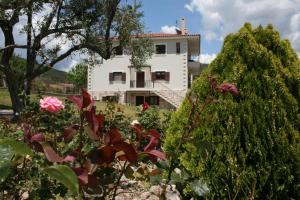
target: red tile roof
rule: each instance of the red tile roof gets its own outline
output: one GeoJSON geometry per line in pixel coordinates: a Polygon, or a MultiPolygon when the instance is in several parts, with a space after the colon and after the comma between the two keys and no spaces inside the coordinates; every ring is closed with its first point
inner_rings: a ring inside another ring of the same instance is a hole
{"type": "MultiPolygon", "coordinates": [[[[195,37],[200,37],[200,34],[186,34],[188,35],[175,34],[159,33],[151,33],[147,34],[137,35],[132,35],[133,38],[144,37],[154,38],[165,37],[192,37],[197,36],[195,37]]],[[[114,37],[111,39],[115,40],[118,40],[118,37],[114,37]]]]}
{"type": "Polygon", "coordinates": [[[175,34],[159,33],[152,33],[148,34],[144,34],[139,37],[179,37],[183,36],[181,37],[188,36],[200,36],[200,34],[191,34],[185,35],[175,34]]]}

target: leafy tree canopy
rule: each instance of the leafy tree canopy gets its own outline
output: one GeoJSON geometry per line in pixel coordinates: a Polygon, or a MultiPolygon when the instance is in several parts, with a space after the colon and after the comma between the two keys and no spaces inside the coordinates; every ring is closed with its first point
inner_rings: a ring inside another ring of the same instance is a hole
{"type": "MultiPolygon", "coordinates": [[[[99,54],[103,59],[109,59],[113,54],[117,42],[117,46],[130,46],[133,35],[139,35],[143,33],[143,26],[141,22],[141,18],[144,14],[139,11],[141,5],[137,3],[130,4],[126,1],[118,0],[45,0],[0,0],[0,27],[4,36],[4,47],[0,49],[2,53],[0,61],[0,69],[6,76],[8,87],[12,100],[13,108],[15,112],[19,112],[22,107],[22,103],[18,96],[24,90],[27,95],[30,94],[32,80],[36,77],[44,73],[61,61],[76,52],[84,53],[91,52],[99,54]],[[14,54],[14,49],[22,49],[26,50],[26,68],[17,75],[10,62],[14,54]],[[21,20],[24,26],[21,32],[26,36],[27,40],[21,44],[16,43],[14,30],[21,20]]],[[[133,56],[133,65],[141,65],[137,57],[133,56]]],[[[130,52],[135,55],[140,52],[135,50],[130,52]]],[[[144,61],[144,57],[140,57],[144,61]]]]}
{"type": "Polygon", "coordinates": [[[87,86],[87,72],[88,66],[86,64],[82,63],[74,66],[73,67],[68,73],[67,75],[67,79],[70,83],[74,84],[77,88],[86,88],[87,86]]]}

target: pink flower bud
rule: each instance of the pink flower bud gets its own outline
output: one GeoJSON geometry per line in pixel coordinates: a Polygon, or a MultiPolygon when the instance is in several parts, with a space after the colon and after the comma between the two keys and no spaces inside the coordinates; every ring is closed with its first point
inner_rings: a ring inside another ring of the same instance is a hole
{"type": "Polygon", "coordinates": [[[238,96],[239,94],[239,92],[236,86],[232,84],[228,83],[222,83],[222,84],[218,86],[218,90],[222,93],[224,93],[228,92],[235,96],[238,96]]]}

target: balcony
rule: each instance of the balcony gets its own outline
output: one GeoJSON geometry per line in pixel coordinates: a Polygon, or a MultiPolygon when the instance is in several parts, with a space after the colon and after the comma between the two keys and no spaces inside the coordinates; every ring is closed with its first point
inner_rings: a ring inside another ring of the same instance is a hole
{"type": "Polygon", "coordinates": [[[196,61],[189,60],[191,61],[188,62],[188,66],[189,72],[190,74],[199,75],[201,71],[201,69],[200,62],[196,61]]]}
{"type": "Polygon", "coordinates": [[[154,88],[154,82],[150,80],[141,81],[131,80],[130,83],[130,88],[146,88],[151,89],[149,88],[154,88]]]}

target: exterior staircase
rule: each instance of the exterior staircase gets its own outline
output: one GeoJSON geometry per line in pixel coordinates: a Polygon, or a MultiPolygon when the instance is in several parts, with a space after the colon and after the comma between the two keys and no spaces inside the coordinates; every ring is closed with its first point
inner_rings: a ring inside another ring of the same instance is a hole
{"type": "Polygon", "coordinates": [[[165,85],[161,83],[154,83],[158,85],[155,86],[155,88],[160,88],[158,89],[153,91],[154,93],[162,98],[171,104],[175,107],[178,108],[183,100],[184,99],[185,91],[175,91],[169,88],[165,85]]]}

